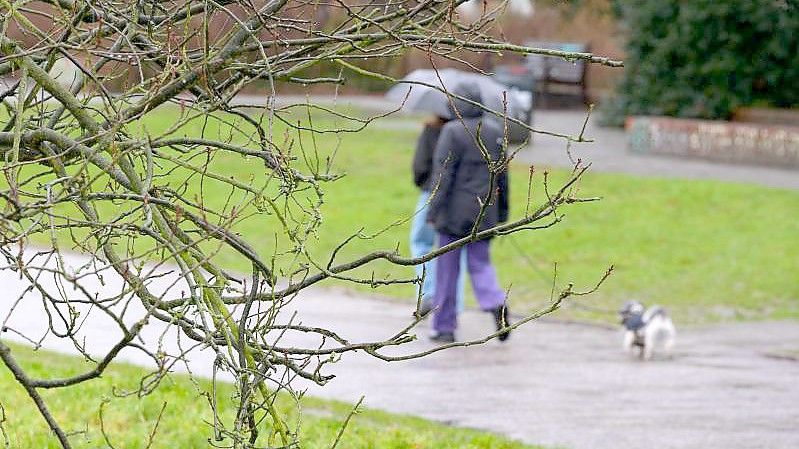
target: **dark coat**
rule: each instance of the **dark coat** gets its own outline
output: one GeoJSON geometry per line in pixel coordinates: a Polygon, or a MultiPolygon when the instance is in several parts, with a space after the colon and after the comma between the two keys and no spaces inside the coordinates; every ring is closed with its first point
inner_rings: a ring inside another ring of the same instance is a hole
{"type": "MultiPolygon", "coordinates": [[[[431,179],[433,194],[427,219],[432,222],[437,231],[457,237],[464,237],[471,233],[477,220],[481,207],[481,202],[489,204],[477,228],[480,232],[508,220],[508,178],[506,169],[495,173],[492,180],[485,157],[475,142],[474,136],[478,136],[490,159],[495,163],[504,159],[504,153],[502,147],[502,130],[486,121],[482,121],[482,110],[462,101],[454,101],[462,119],[455,119],[445,124],[438,139],[433,160],[433,172],[431,179]]],[[[465,89],[454,93],[478,102],[480,98],[474,87],[467,85],[465,89]]]]}
{"type": "Polygon", "coordinates": [[[434,150],[441,131],[441,127],[427,124],[418,139],[412,165],[414,181],[415,185],[424,191],[431,191],[431,184],[430,180],[432,171],[434,150]]]}

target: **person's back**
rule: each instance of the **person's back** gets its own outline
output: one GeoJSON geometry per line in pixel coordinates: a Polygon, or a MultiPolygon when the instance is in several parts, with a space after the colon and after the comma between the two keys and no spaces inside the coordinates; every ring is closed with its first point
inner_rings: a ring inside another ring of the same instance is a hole
{"type": "MultiPolygon", "coordinates": [[[[431,204],[431,216],[436,229],[441,232],[460,237],[470,234],[479,215],[482,203],[489,202],[477,230],[488,229],[507,219],[507,174],[503,165],[502,130],[491,122],[483,119],[483,111],[479,107],[461,100],[454,100],[459,117],[446,123],[441,131],[435,153],[433,173],[439,175],[430,180],[434,195],[431,204]],[[489,159],[493,167],[488,167],[489,159]]],[[[480,101],[479,93],[467,87],[458,94],[475,102],[480,101]]]]}

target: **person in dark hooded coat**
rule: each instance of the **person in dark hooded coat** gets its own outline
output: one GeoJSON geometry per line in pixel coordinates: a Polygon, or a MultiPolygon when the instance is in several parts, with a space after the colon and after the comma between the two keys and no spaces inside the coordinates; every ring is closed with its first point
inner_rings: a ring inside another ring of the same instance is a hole
{"type": "MultiPolygon", "coordinates": [[[[442,127],[434,154],[431,181],[432,196],[428,218],[438,233],[440,247],[506,221],[508,217],[508,179],[504,157],[502,130],[483,118],[483,108],[453,97],[454,118],[442,127]]],[[[485,238],[439,256],[436,269],[435,312],[433,319],[433,340],[444,342],[454,341],[454,334],[457,324],[455,301],[461,249],[466,251],[468,269],[475,295],[482,310],[492,313],[498,331],[509,325],[504,291],[500,288],[494,268],[490,260],[489,248],[490,240],[485,238]]],[[[482,101],[479,89],[473,84],[460,84],[451,93],[477,103],[482,101]]],[[[498,336],[503,342],[509,335],[508,329],[498,336]]]]}

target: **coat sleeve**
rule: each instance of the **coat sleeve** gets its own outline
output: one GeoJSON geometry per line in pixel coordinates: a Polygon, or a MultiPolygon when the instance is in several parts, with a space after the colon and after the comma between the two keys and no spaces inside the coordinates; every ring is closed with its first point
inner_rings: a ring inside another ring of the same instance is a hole
{"type": "Polygon", "coordinates": [[[432,131],[430,127],[426,126],[417,140],[416,149],[414,155],[412,166],[414,183],[418,188],[423,188],[429,179],[432,171],[432,154],[434,150],[432,139],[432,131]]]}
{"type": "Polygon", "coordinates": [[[455,143],[451,127],[445,125],[442,130],[436,145],[433,157],[433,168],[431,178],[431,190],[433,193],[429,206],[428,221],[437,222],[437,218],[444,209],[450,198],[454,181],[455,172],[460,162],[461,151],[455,143]]]}
{"type": "Polygon", "coordinates": [[[507,168],[501,172],[498,178],[498,221],[501,223],[507,222],[509,215],[509,176],[507,168]]]}

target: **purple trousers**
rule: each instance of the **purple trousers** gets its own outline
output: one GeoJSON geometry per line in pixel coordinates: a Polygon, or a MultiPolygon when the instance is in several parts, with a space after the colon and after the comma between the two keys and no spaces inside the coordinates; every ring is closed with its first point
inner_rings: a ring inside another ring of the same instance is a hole
{"type": "MultiPolygon", "coordinates": [[[[490,261],[489,246],[488,240],[474,242],[439,256],[436,263],[436,284],[434,296],[434,304],[436,308],[433,317],[433,328],[440,333],[453,333],[457,326],[456,300],[458,279],[460,267],[460,255],[462,250],[466,250],[467,265],[474,293],[481,309],[487,311],[501,307],[505,301],[505,293],[499,286],[495,270],[490,261]]],[[[443,247],[459,239],[447,234],[439,233],[439,245],[443,247]]]]}

